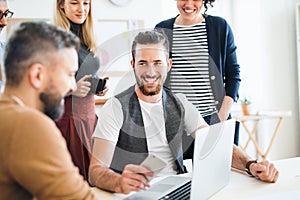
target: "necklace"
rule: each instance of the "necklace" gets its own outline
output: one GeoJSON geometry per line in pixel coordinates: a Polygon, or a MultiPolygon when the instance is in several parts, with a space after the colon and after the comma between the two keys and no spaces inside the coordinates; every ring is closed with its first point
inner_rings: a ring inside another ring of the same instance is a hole
{"type": "Polygon", "coordinates": [[[16,103],[22,107],[26,106],[25,105],[21,99],[15,96],[11,96],[11,100],[12,98],[16,103]]]}

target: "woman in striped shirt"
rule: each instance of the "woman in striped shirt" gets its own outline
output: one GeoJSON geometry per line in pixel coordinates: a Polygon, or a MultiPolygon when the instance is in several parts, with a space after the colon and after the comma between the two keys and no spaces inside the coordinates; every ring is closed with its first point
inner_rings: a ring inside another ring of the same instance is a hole
{"type": "MultiPolygon", "coordinates": [[[[238,91],[240,83],[240,67],[237,62],[236,53],[236,48],[232,31],[226,20],[220,17],[212,16],[205,14],[209,4],[211,7],[214,0],[177,0],[177,7],[180,14],[173,18],[158,23],[155,28],[165,33],[169,40],[170,46],[170,57],[174,61],[166,82],[166,86],[176,93],[184,93],[189,101],[195,105],[208,124],[213,124],[217,122],[227,120],[230,116],[230,111],[233,104],[238,98],[238,91]],[[201,12],[204,6],[204,13],[201,12]]],[[[235,139],[235,144],[238,144],[238,127],[237,127],[235,139]]]]}

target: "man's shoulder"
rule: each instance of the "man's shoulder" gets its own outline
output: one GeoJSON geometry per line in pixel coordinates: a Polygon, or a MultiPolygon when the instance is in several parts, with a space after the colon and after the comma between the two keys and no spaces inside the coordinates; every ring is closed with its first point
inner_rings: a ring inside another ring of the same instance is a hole
{"type": "Polygon", "coordinates": [[[11,105],[11,106],[3,111],[4,113],[7,117],[7,119],[13,119],[11,124],[16,126],[12,127],[16,132],[22,132],[28,134],[39,132],[43,134],[42,132],[48,132],[52,131],[52,133],[58,130],[54,122],[47,116],[43,113],[35,109],[27,107],[23,107],[18,105],[11,105]]]}
{"type": "Polygon", "coordinates": [[[53,124],[54,122],[46,115],[40,111],[32,108],[26,107],[21,107],[14,111],[17,116],[15,117],[21,118],[19,119],[25,121],[23,122],[31,121],[33,124],[33,122],[37,122],[49,124],[53,124]]]}
{"type": "Polygon", "coordinates": [[[179,99],[180,103],[185,107],[185,106],[188,102],[187,98],[186,97],[183,93],[177,93],[174,95],[178,98],[176,99],[179,99]]]}
{"type": "MultiPolygon", "coordinates": [[[[17,105],[7,105],[3,110],[1,107],[0,118],[3,116],[1,112],[5,109],[5,114],[16,117],[9,120],[14,121],[11,132],[3,133],[0,131],[1,137],[4,133],[7,139],[0,144],[7,143],[4,145],[0,146],[5,153],[7,165],[13,176],[18,178],[25,185],[31,185],[30,191],[39,191],[38,197],[42,199],[53,197],[61,198],[65,197],[69,199],[82,199],[85,197],[93,195],[90,191],[86,182],[82,181],[82,177],[78,173],[78,169],[76,169],[72,163],[71,158],[68,152],[66,144],[60,132],[53,121],[43,113],[31,108],[17,105]],[[49,194],[49,187],[54,188],[53,193],[49,194]],[[24,165],[25,162],[30,164],[24,165]]],[[[6,126],[1,124],[1,127],[6,126]]]]}
{"type": "Polygon", "coordinates": [[[6,144],[3,147],[6,151],[12,155],[15,153],[20,153],[26,149],[31,152],[39,151],[44,148],[49,144],[54,144],[54,146],[62,141],[62,136],[60,132],[53,121],[48,117],[44,114],[34,109],[17,105],[9,105],[0,108],[0,116],[1,124],[0,129],[0,134],[6,144]]]}
{"type": "Polygon", "coordinates": [[[181,100],[185,98],[185,95],[182,93],[176,93],[174,92],[169,88],[165,86],[164,85],[163,90],[164,92],[170,95],[176,97],[174,98],[179,98],[181,100]]]}
{"type": "Polygon", "coordinates": [[[18,104],[14,103],[9,99],[6,99],[5,97],[2,99],[0,99],[0,107],[1,113],[5,113],[5,115],[14,117],[10,119],[26,119],[29,117],[35,119],[37,118],[43,120],[50,120],[51,122],[51,119],[45,115],[45,114],[38,110],[27,106],[22,106],[18,104]]]}
{"type": "Polygon", "coordinates": [[[185,94],[181,93],[175,93],[177,94],[173,94],[182,101],[185,100],[187,100],[185,94]]]}

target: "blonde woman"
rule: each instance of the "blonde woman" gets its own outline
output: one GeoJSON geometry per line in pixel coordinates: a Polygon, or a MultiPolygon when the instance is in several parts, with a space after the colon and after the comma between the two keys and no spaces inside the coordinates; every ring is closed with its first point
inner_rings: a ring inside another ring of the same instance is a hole
{"type": "MultiPolygon", "coordinates": [[[[92,0],[56,0],[56,13],[54,19],[55,24],[67,30],[70,30],[80,38],[81,44],[78,54],[79,69],[76,75],[77,86],[77,90],[73,92],[67,97],[65,99],[65,111],[63,116],[56,123],[65,138],[74,163],[79,169],[85,180],[88,180],[88,171],[90,159],[91,145],[91,140],[98,117],[96,116],[95,109],[94,91],[91,90],[92,86],[90,79],[95,76],[100,66],[98,57],[95,56],[96,46],[93,29],[92,10],[92,0]]],[[[104,95],[107,89],[97,94],[98,95],[104,95]]]]}

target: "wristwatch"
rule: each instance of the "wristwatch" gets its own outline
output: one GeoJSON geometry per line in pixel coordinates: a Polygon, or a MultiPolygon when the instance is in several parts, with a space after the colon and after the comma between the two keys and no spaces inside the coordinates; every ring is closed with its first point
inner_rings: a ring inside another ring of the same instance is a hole
{"type": "Polygon", "coordinates": [[[132,0],[110,0],[110,2],[117,6],[125,6],[129,4],[132,0]]]}
{"type": "Polygon", "coordinates": [[[250,165],[254,163],[257,163],[257,160],[251,160],[247,162],[245,168],[246,173],[251,176],[253,177],[253,175],[250,170],[250,165]]]}

